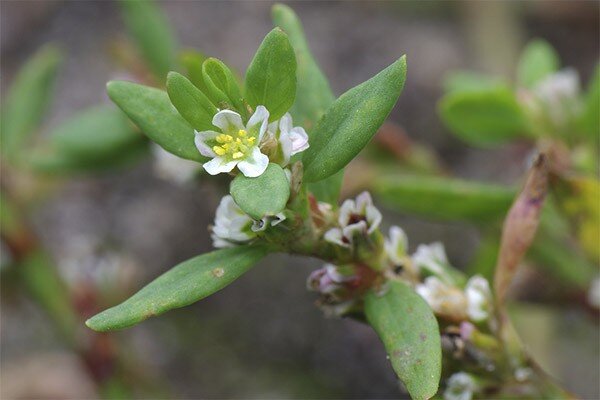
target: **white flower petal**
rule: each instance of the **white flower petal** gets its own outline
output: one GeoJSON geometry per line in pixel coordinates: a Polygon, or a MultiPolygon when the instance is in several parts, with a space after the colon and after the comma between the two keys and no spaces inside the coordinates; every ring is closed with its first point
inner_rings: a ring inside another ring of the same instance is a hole
{"type": "Polygon", "coordinates": [[[470,278],[465,287],[465,293],[467,300],[467,313],[470,319],[476,322],[482,321],[487,319],[489,315],[489,310],[492,298],[490,287],[488,281],[480,275],[476,275],[470,278]]]}
{"type": "Polygon", "coordinates": [[[355,235],[363,233],[367,231],[367,222],[365,221],[359,221],[359,222],[352,224],[346,226],[346,227],[342,228],[343,236],[350,241],[352,241],[352,240],[355,235]]]}
{"type": "Polygon", "coordinates": [[[269,115],[268,111],[263,105],[258,105],[254,113],[250,118],[247,124],[247,130],[252,131],[258,129],[257,139],[257,143],[260,143],[262,139],[264,134],[267,130],[269,115]]]}
{"type": "Polygon", "coordinates": [[[279,144],[281,149],[282,157],[283,155],[282,165],[285,166],[288,164],[293,153],[293,144],[288,135],[282,133],[279,138],[279,144]]]}
{"type": "Polygon", "coordinates": [[[213,158],[217,156],[212,149],[210,144],[206,142],[210,140],[214,140],[219,133],[214,131],[203,131],[201,132],[195,131],[195,137],[194,141],[196,146],[198,150],[203,156],[213,158]]]}
{"type": "Polygon", "coordinates": [[[253,147],[252,154],[242,161],[237,164],[239,170],[247,177],[256,177],[261,175],[266,169],[269,163],[269,157],[261,153],[259,147],[253,147]]]}
{"type": "Polygon", "coordinates": [[[368,229],[367,233],[370,234],[374,232],[379,226],[382,220],[382,215],[379,210],[372,205],[368,205],[366,208],[366,217],[368,225],[368,229]]]}
{"type": "Polygon", "coordinates": [[[220,128],[223,133],[236,133],[240,130],[244,128],[241,116],[238,113],[231,110],[220,110],[213,118],[212,124],[220,128]]]}
{"type": "Polygon", "coordinates": [[[238,162],[239,161],[227,161],[223,158],[219,157],[216,157],[211,160],[203,164],[204,169],[211,175],[216,175],[220,173],[226,173],[231,172],[238,162]]]}
{"type": "Polygon", "coordinates": [[[370,193],[366,191],[364,191],[356,197],[356,204],[355,209],[357,214],[361,214],[365,216],[367,207],[373,205],[372,199],[370,193]]]}
{"type": "Polygon", "coordinates": [[[292,143],[292,148],[291,155],[294,155],[303,151],[309,148],[308,136],[304,129],[300,127],[294,127],[289,133],[289,137],[292,143]]]}
{"type": "Polygon", "coordinates": [[[337,228],[333,228],[331,229],[325,233],[324,238],[327,241],[331,243],[337,244],[344,247],[349,247],[349,244],[344,242],[342,239],[343,238],[342,231],[341,229],[337,228]]]}
{"type": "Polygon", "coordinates": [[[340,225],[340,226],[345,227],[349,222],[352,214],[354,213],[355,209],[355,203],[353,199],[348,199],[343,202],[341,207],[340,208],[338,221],[340,225]]]}
{"type": "Polygon", "coordinates": [[[280,119],[279,126],[280,130],[282,134],[289,134],[292,129],[293,124],[291,114],[287,113],[280,119]]]}

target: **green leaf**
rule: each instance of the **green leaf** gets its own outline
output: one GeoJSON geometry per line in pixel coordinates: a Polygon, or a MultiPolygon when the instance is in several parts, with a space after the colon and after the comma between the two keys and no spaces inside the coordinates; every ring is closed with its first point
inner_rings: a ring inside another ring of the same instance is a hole
{"type": "Polygon", "coordinates": [[[238,205],[244,212],[254,219],[258,220],[267,215],[275,215],[284,210],[290,195],[290,184],[282,168],[278,164],[270,163],[263,174],[254,178],[250,178],[240,174],[232,181],[230,189],[231,194],[238,205]]]}
{"type": "Polygon", "coordinates": [[[186,50],[180,54],[180,63],[185,67],[189,80],[199,89],[204,93],[207,93],[207,87],[204,81],[202,70],[202,66],[204,62],[209,58],[200,52],[193,50],[186,50]]]}
{"type": "Polygon", "coordinates": [[[182,75],[175,72],[170,72],[167,77],[167,92],[171,101],[181,116],[185,119],[198,131],[215,130],[212,124],[212,120],[218,110],[210,100],[195,86],[186,78],[182,75]]]}
{"type": "Polygon", "coordinates": [[[494,77],[482,74],[466,71],[459,71],[450,73],[444,77],[443,85],[445,92],[453,92],[476,91],[485,90],[495,88],[504,84],[501,79],[494,77]]]}
{"type": "Polygon", "coordinates": [[[182,158],[203,162],[208,161],[206,157],[201,156],[194,144],[194,130],[172,105],[167,93],[161,90],[141,85],[123,81],[110,81],[107,86],[109,96],[150,139],[168,151],[182,158]]]}
{"type": "Polygon", "coordinates": [[[594,73],[589,84],[587,92],[585,96],[582,117],[581,121],[583,130],[596,144],[600,139],[600,65],[597,65],[594,71],[594,73]]]}
{"type": "Polygon", "coordinates": [[[472,145],[487,146],[498,144],[524,135],[528,133],[527,123],[520,106],[515,97],[514,93],[504,86],[491,89],[476,91],[459,92],[451,93],[443,97],[439,105],[439,112],[443,121],[451,131],[463,140],[472,145]]]}
{"type": "Polygon", "coordinates": [[[40,49],[36,53],[19,72],[3,104],[0,122],[1,126],[0,145],[3,155],[12,159],[16,158],[22,153],[20,148],[28,137],[40,123],[51,99],[52,91],[61,57],[60,51],[54,45],[47,45],[40,49]]]}
{"type": "Polygon", "coordinates": [[[176,48],[176,40],[172,33],[168,22],[155,2],[150,0],[129,0],[119,2],[122,11],[122,15],[128,30],[135,40],[141,53],[160,83],[165,76],[173,66],[175,60],[176,48]]]}
{"type": "Polygon", "coordinates": [[[406,284],[396,281],[390,281],[388,291],[382,295],[377,294],[372,291],[365,296],[365,312],[368,321],[382,340],[392,364],[394,370],[407,389],[412,399],[429,399],[437,392],[441,373],[441,345],[439,329],[435,316],[427,303],[406,284]]]}
{"type": "Polygon", "coordinates": [[[58,127],[54,129],[50,136],[54,147],[60,152],[73,158],[85,160],[99,160],[112,157],[123,151],[127,151],[131,147],[145,141],[145,139],[135,128],[123,113],[116,107],[109,105],[102,105],[89,108],[66,121],[58,127]]]}
{"type": "Polygon", "coordinates": [[[560,67],[560,63],[558,55],[552,46],[544,40],[536,39],[528,43],[521,55],[518,65],[517,72],[518,81],[522,86],[531,88],[549,75],[557,71],[560,67]]]}
{"type": "Polygon", "coordinates": [[[400,94],[404,84],[406,72],[406,61],[404,56],[369,80],[346,92],[331,105],[312,133],[310,146],[304,153],[303,159],[305,171],[304,179],[308,182],[316,182],[334,174],[347,165],[363,148],[371,139],[390,113],[400,94]]]}
{"type": "Polygon", "coordinates": [[[275,28],[266,36],[250,64],[246,73],[245,84],[245,95],[248,102],[253,108],[263,104],[270,112],[270,121],[276,120],[283,116],[291,107],[294,103],[296,92],[296,61],[294,51],[285,33],[280,28],[275,28]]]}
{"type": "MultiPolygon", "coordinates": [[[[296,72],[297,84],[295,101],[290,111],[294,121],[305,128],[309,136],[309,144],[312,131],[318,121],[335,99],[327,79],[320,69],[309,48],[305,37],[301,22],[291,8],[282,4],[275,4],[272,9],[272,17],[275,25],[280,27],[285,31],[294,50],[297,64],[296,72]]],[[[308,184],[308,189],[319,201],[323,201],[336,205],[338,201],[344,173],[342,170],[320,182],[308,184]]]]}
{"type": "Polygon", "coordinates": [[[213,58],[209,58],[202,65],[203,79],[207,89],[206,96],[221,109],[228,108],[232,108],[244,116],[248,115],[243,101],[240,89],[235,76],[229,68],[220,60],[213,58]]]}
{"type": "Polygon", "coordinates": [[[100,158],[81,158],[59,151],[52,145],[46,146],[32,150],[25,159],[27,167],[37,173],[48,175],[71,175],[95,173],[114,172],[129,167],[138,162],[145,156],[147,156],[149,147],[147,141],[138,141],[131,145],[121,149],[113,154],[100,158]]]}
{"type": "Polygon", "coordinates": [[[146,286],[126,301],[99,314],[86,321],[86,325],[95,331],[108,331],[129,327],[141,322],[150,317],[159,315],[170,310],[186,306],[202,299],[224,288],[246,272],[267,254],[267,248],[262,246],[242,246],[218,250],[192,258],[176,266],[146,286]]]}
{"type": "Polygon", "coordinates": [[[399,211],[418,215],[427,218],[446,220],[463,220],[478,223],[486,223],[491,220],[503,218],[509,210],[517,191],[512,188],[497,185],[472,182],[457,179],[421,176],[383,176],[375,181],[373,188],[374,194],[386,204],[399,211]]]}
{"type": "Polygon", "coordinates": [[[56,268],[52,265],[50,256],[37,249],[35,249],[26,255],[19,265],[17,269],[26,288],[30,293],[51,317],[58,327],[61,333],[73,344],[76,339],[75,334],[79,321],[69,294],[69,290],[61,279],[56,268]]]}
{"type": "Polygon", "coordinates": [[[317,122],[322,116],[335,99],[327,79],[320,69],[310,50],[306,40],[301,22],[291,8],[282,4],[275,4],[272,9],[272,17],[275,25],[280,27],[287,33],[289,41],[294,49],[297,65],[296,72],[297,82],[295,102],[290,110],[291,115],[296,123],[302,125],[307,131],[309,135],[317,122]]]}

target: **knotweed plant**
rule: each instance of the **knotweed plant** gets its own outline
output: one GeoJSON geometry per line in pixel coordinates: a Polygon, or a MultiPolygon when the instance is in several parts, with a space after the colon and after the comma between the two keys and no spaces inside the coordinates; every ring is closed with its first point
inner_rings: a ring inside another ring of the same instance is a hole
{"type": "Polygon", "coordinates": [[[521,348],[503,308],[506,291],[521,257],[534,235],[546,190],[547,154],[537,156],[521,194],[517,198],[506,220],[494,285],[480,275],[469,277],[451,265],[441,243],[421,244],[411,255],[406,233],[395,225],[386,233],[381,230],[383,218],[367,191],[338,203],[344,169],[368,143],[389,115],[403,89],[406,73],[406,58],[402,57],[365,82],[335,98],[309,50],[299,21],[289,8],[277,4],[272,11],[276,27],[266,36],[248,67],[243,82],[223,61],[199,56],[187,65],[186,75],[169,71],[166,82],[166,91],[126,81],[113,81],[108,84],[108,95],[151,140],[172,155],[195,162],[208,174],[230,177],[229,192],[219,203],[211,230],[215,250],[183,262],[155,280],[126,301],[89,319],[86,324],[97,332],[125,328],[172,309],[185,306],[214,293],[236,280],[270,253],[283,253],[321,259],[324,266],[307,276],[306,287],[318,295],[318,305],[327,315],[352,318],[371,325],[382,341],[394,370],[413,399],[427,399],[437,395],[449,399],[462,399],[510,396],[516,398],[567,397],[566,393],[552,383],[521,348]]]}

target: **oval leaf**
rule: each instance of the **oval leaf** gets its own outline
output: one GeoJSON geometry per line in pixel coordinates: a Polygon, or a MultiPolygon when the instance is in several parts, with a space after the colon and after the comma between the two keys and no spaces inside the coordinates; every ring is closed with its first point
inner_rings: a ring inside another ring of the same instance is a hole
{"type": "Polygon", "coordinates": [[[528,43],[520,57],[517,72],[518,80],[520,84],[526,87],[533,87],[547,76],[555,72],[559,69],[560,63],[558,55],[552,46],[544,40],[537,39],[528,43]]]}
{"type": "Polygon", "coordinates": [[[198,131],[213,130],[212,120],[214,116],[218,111],[214,104],[195,86],[185,77],[178,73],[174,72],[170,72],[167,77],[167,92],[171,101],[181,116],[185,119],[198,131]]]}
{"type": "Polygon", "coordinates": [[[106,331],[125,328],[136,324],[150,317],[159,315],[169,310],[186,306],[204,298],[224,288],[242,275],[267,254],[267,248],[260,246],[243,246],[218,250],[187,260],[168,271],[142,289],[128,300],[97,315],[86,321],[86,325],[95,331],[106,331]]]}
{"type": "Polygon", "coordinates": [[[128,30],[135,41],[142,55],[159,81],[163,82],[164,77],[173,66],[176,52],[176,41],[172,33],[168,22],[154,1],[146,0],[130,0],[119,2],[122,10],[122,15],[128,30]]]}
{"type": "Polygon", "coordinates": [[[108,94],[112,101],[119,106],[136,125],[153,141],[168,151],[182,158],[202,162],[206,162],[207,158],[200,155],[194,143],[194,130],[172,105],[166,92],[161,90],[125,81],[112,81],[107,84],[108,94]]]}
{"type": "Polygon", "coordinates": [[[335,99],[327,79],[321,71],[308,46],[301,23],[291,8],[282,4],[273,5],[272,14],[274,24],[282,28],[286,33],[294,51],[297,65],[296,70],[297,83],[295,101],[290,111],[294,121],[304,127],[310,136],[312,129],[335,99]]]}
{"type": "Polygon", "coordinates": [[[263,174],[255,178],[250,178],[243,175],[239,175],[232,181],[230,189],[231,194],[238,205],[244,212],[257,221],[267,215],[275,215],[284,210],[290,195],[290,184],[282,168],[278,164],[270,163],[263,174]]]}
{"type": "Polygon", "coordinates": [[[427,303],[407,285],[401,282],[390,281],[388,290],[382,296],[370,291],[365,298],[365,312],[368,321],[382,340],[392,364],[394,370],[407,389],[412,399],[429,399],[437,392],[441,373],[441,343],[439,330],[436,318],[427,303]]]}
{"type": "Polygon", "coordinates": [[[51,45],[47,45],[38,51],[19,72],[2,106],[0,145],[2,154],[12,159],[23,153],[19,151],[21,145],[40,123],[43,116],[51,99],[51,93],[53,88],[58,67],[61,60],[61,55],[58,49],[51,45]]]}
{"type": "Polygon", "coordinates": [[[248,102],[253,108],[263,104],[269,111],[271,121],[277,120],[289,110],[294,102],[296,93],[296,61],[294,51],[285,33],[280,28],[275,28],[264,39],[248,68],[245,80],[245,95],[248,102]]]}
{"type": "Polygon", "coordinates": [[[236,77],[228,67],[220,60],[213,58],[209,58],[203,63],[202,67],[203,81],[206,87],[206,96],[210,98],[214,104],[218,105],[219,108],[233,108],[243,116],[246,116],[247,112],[242,98],[241,93],[236,77]]]}
{"type": "Polygon", "coordinates": [[[498,144],[528,133],[526,120],[514,95],[508,88],[498,87],[485,90],[453,92],[445,96],[441,101],[439,107],[440,116],[450,130],[463,140],[471,144],[482,146],[498,144]]]}
{"type": "Polygon", "coordinates": [[[123,113],[116,107],[109,105],[102,105],[90,108],[76,115],[55,129],[51,135],[54,146],[58,151],[73,158],[89,160],[98,160],[115,156],[133,146],[145,141],[144,136],[140,134],[123,113]]]}
{"type": "Polygon", "coordinates": [[[304,178],[307,182],[315,182],[326,178],[336,173],[348,164],[363,148],[371,139],[388,116],[402,91],[406,74],[406,62],[404,56],[369,80],[346,92],[334,102],[312,132],[310,147],[304,153],[303,159],[305,171],[304,178]]]}
{"type": "MultiPolygon", "coordinates": [[[[309,136],[309,144],[312,131],[318,121],[335,99],[326,77],[320,69],[309,48],[305,37],[302,25],[297,16],[290,7],[282,4],[275,4],[272,9],[272,16],[274,23],[285,31],[294,50],[297,64],[296,75],[297,79],[296,96],[295,101],[290,111],[294,121],[305,128],[309,136]]],[[[338,201],[343,179],[344,171],[342,170],[324,180],[308,185],[308,189],[319,201],[323,201],[336,205],[338,201]]]]}
{"type": "Polygon", "coordinates": [[[448,220],[465,220],[479,223],[501,218],[506,214],[514,198],[516,191],[510,188],[497,185],[470,182],[457,179],[417,176],[390,176],[378,179],[374,186],[374,194],[391,207],[403,212],[413,213],[428,218],[448,220]]]}

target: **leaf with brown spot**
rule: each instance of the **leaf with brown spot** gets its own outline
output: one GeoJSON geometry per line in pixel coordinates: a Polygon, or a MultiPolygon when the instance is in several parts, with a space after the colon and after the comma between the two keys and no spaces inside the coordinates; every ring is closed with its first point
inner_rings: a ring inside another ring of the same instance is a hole
{"type": "Polygon", "coordinates": [[[198,256],[179,264],[150,283],[126,301],[99,314],[86,321],[86,325],[95,331],[106,331],[120,329],[132,326],[150,317],[156,316],[173,309],[186,306],[204,298],[220,290],[234,281],[246,272],[268,253],[268,249],[263,246],[242,246],[222,249],[198,256]]]}
{"type": "Polygon", "coordinates": [[[516,198],[507,215],[504,222],[499,253],[497,261],[494,282],[494,287],[498,304],[503,304],[509,286],[521,260],[532,243],[539,223],[541,210],[547,193],[548,183],[548,163],[547,156],[543,153],[539,153],[530,170],[525,184],[521,192],[516,198]]]}
{"type": "Polygon", "coordinates": [[[368,321],[380,337],[389,355],[394,370],[407,389],[412,399],[429,399],[437,392],[441,373],[441,344],[439,330],[436,318],[427,303],[406,284],[398,281],[389,282],[389,288],[383,295],[370,291],[365,298],[365,312],[368,321]]]}

